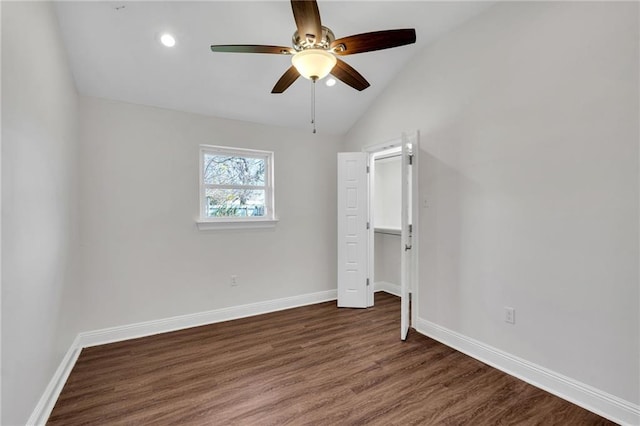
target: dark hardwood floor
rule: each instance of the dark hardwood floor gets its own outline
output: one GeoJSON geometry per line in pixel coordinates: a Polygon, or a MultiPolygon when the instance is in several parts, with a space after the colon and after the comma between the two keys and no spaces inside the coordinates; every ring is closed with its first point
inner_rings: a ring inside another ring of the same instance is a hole
{"type": "Polygon", "coordinates": [[[52,425],[392,425],[606,425],[614,423],[512,377],[413,331],[406,342],[399,341],[399,299],[384,293],[376,293],[376,307],[367,310],[339,309],[331,302],[133,340],[84,349],[65,386],[48,422],[52,425]]]}

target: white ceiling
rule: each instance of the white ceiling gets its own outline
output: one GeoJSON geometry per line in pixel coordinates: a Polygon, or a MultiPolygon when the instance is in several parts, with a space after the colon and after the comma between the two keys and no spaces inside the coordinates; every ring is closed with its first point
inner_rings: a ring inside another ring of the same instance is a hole
{"type": "MultiPolygon", "coordinates": [[[[295,128],[310,129],[311,83],[301,77],[284,94],[271,94],[271,89],[290,64],[289,56],[258,54],[212,53],[210,44],[261,44],[290,46],[295,26],[289,1],[135,1],[65,1],[55,4],[77,88],[82,94],[221,117],[295,128]],[[178,41],[175,47],[168,49],[158,42],[163,31],[173,33],[178,41]]],[[[320,1],[319,6],[322,23],[334,31],[336,38],[371,31],[399,28],[416,28],[417,44],[386,50],[342,57],[371,83],[371,87],[359,92],[339,82],[332,88],[318,82],[316,95],[318,132],[342,135],[352,126],[410,58],[435,39],[488,7],[491,2],[369,1],[320,1]]]]}

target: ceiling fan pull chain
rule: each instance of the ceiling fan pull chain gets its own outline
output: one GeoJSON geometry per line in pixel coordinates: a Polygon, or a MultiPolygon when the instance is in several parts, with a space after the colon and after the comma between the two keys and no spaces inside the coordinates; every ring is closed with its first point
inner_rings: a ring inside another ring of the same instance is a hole
{"type": "Polygon", "coordinates": [[[313,131],[312,131],[315,135],[316,131],[315,108],[315,91],[316,83],[317,79],[312,79],[312,94],[311,99],[312,97],[311,113],[312,117],[311,118],[311,122],[313,126],[313,131]]]}

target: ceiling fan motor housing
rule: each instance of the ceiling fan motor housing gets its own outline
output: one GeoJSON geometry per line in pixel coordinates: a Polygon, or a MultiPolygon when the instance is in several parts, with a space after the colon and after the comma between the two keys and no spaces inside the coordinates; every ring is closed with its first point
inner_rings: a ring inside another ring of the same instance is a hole
{"type": "Polygon", "coordinates": [[[322,37],[319,41],[312,34],[306,34],[303,36],[300,35],[298,31],[295,31],[292,37],[292,42],[293,46],[296,51],[300,51],[312,48],[316,49],[320,49],[329,50],[331,43],[335,40],[335,36],[331,29],[330,29],[322,25],[322,37]]]}

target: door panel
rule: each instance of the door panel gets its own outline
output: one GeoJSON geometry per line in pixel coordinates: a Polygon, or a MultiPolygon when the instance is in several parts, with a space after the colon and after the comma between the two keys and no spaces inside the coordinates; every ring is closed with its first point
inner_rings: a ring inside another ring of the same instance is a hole
{"type": "Polygon", "coordinates": [[[411,221],[411,173],[411,145],[407,136],[403,132],[402,137],[402,149],[401,172],[402,185],[401,188],[402,195],[401,220],[401,339],[406,340],[410,325],[410,296],[409,291],[411,279],[411,269],[412,265],[411,258],[411,233],[410,229],[411,221]]]}
{"type": "Polygon", "coordinates": [[[368,158],[366,153],[354,152],[356,153],[338,153],[338,275],[338,307],[367,308],[368,236],[367,226],[368,216],[368,183],[366,170],[368,158]]]}

